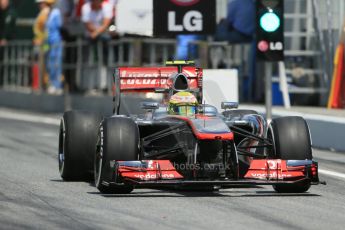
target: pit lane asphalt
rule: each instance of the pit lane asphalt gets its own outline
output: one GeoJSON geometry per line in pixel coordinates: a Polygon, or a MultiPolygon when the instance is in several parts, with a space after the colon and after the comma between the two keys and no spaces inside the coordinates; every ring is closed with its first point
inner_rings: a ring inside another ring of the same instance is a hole
{"type": "MultiPolygon", "coordinates": [[[[224,189],[219,192],[190,192],[166,190],[138,189],[128,195],[102,195],[90,184],[86,182],[63,182],[58,173],[57,156],[58,126],[42,123],[38,118],[35,122],[23,121],[16,119],[0,118],[0,229],[209,229],[343,229],[345,222],[345,179],[324,174],[319,175],[322,179],[327,181],[327,186],[313,186],[308,193],[300,194],[278,194],[274,192],[271,186],[265,186],[246,188],[232,188],[224,189]]],[[[320,168],[345,174],[345,154],[318,150],[314,150],[314,155],[319,161],[320,168]]]]}

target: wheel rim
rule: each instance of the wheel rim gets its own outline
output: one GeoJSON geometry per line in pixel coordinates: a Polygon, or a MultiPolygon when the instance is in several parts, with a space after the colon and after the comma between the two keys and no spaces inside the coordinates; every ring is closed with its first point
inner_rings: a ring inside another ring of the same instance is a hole
{"type": "Polygon", "coordinates": [[[60,175],[62,175],[64,170],[65,156],[65,126],[63,121],[62,119],[60,127],[59,140],[59,150],[58,154],[59,168],[60,175]]]}
{"type": "Polygon", "coordinates": [[[275,140],[274,136],[273,127],[270,125],[268,129],[267,135],[267,139],[271,140],[272,144],[271,148],[266,149],[268,150],[267,155],[269,157],[277,157],[277,155],[275,145],[275,140]]]}
{"type": "Polygon", "coordinates": [[[96,151],[95,162],[95,168],[94,166],[95,172],[94,171],[95,179],[95,183],[96,187],[98,187],[100,183],[101,179],[101,170],[102,166],[103,152],[103,146],[101,144],[101,137],[99,137],[97,143],[96,151]]]}

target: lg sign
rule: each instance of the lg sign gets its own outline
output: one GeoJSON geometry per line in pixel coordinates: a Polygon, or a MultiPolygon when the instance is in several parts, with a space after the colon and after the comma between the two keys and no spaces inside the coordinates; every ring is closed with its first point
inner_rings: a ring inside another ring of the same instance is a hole
{"type": "MultiPolygon", "coordinates": [[[[168,12],[168,30],[171,31],[175,31],[180,32],[184,30],[184,29],[191,32],[198,31],[202,31],[203,28],[202,23],[203,16],[202,16],[201,12],[193,10],[191,10],[184,15],[182,25],[180,25],[176,24],[176,13],[177,12],[173,11],[168,12]]],[[[177,5],[182,6],[191,6],[199,2],[199,0],[169,0],[172,2],[177,5]]]]}
{"type": "Polygon", "coordinates": [[[174,36],[178,34],[213,34],[215,29],[216,20],[215,13],[215,0],[172,0],[166,1],[158,0],[154,0],[154,33],[156,36],[163,35],[165,36],[170,35],[174,36]]]}
{"type": "Polygon", "coordinates": [[[264,40],[260,40],[262,41],[259,41],[257,47],[259,51],[264,52],[271,50],[272,51],[276,50],[278,51],[283,50],[283,43],[281,42],[268,42],[264,40]]]}
{"type": "Polygon", "coordinates": [[[169,0],[172,2],[177,5],[184,6],[190,6],[195,4],[199,2],[199,0],[169,0]]]}
{"type": "Polygon", "coordinates": [[[203,30],[203,24],[202,22],[203,18],[202,14],[198,11],[190,11],[185,14],[183,18],[183,22],[181,26],[181,23],[180,25],[176,23],[176,12],[172,11],[168,12],[168,30],[171,31],[175,32],[180,32],[186,30],[190,32],[199,31],[199,32],[203,30]]]}

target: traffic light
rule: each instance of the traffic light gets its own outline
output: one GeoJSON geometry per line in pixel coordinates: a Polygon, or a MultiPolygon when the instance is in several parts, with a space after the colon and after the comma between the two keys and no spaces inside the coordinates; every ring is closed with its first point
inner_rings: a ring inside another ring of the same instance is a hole
{"type": "Polygon", "coordinates": [[[284,58],[284,20],[283,16],[284,12],[284,0],[256,0],[256,39],[257,59],[265,61],[282,61],[284,58]]]}

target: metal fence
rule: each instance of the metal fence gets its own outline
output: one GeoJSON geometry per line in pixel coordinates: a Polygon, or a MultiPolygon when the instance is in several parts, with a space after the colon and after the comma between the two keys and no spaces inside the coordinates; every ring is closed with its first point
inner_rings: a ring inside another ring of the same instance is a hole
{"type": "MultiPolygon", "coordinates": [[[[96,42],[91,42],[80,39],[76,41],[63,44],[63,78],[70,86],[74,83],[75,87],[70,87],[72,91],[85,92],[91,91],[110,93],[112,88],[111,79],[115,67],[120,66],[153,66],[162,65],[165,61],[174,59],[176,47],[176,39],[124,38],[121,39],[105,42],[100,41],[96,42]]],[[[44,47],[33,47],[31,41],[14,41],[5,46],[0,48],[0,83],[2,88],[9,90],[34,91],[40,91],[44,90],[47,84],[47,76],[44,65],[44,61],[46,52],[44,47]]],[[[189,44],[197,47],[197,56],[188,58],[194,59],[199,66],[205,68],[238,68],[241,76],[246,75],[248,71],[247,64],[249,49],[250,45],[230,45],[224,42],[211,42],[199,41],[189,44]]]]}
{"type": "Polygon", "coordinates": [[[34,48],[31,41],[14,41],[5,46],[0,47],[0,83],[2,87],[7,89],[22,90],[31,90],[32,76],[35,69],[35,63],[38,64],[40,58],[36,57],[37,62],[35,59],[35,53],[34,48]]]}

